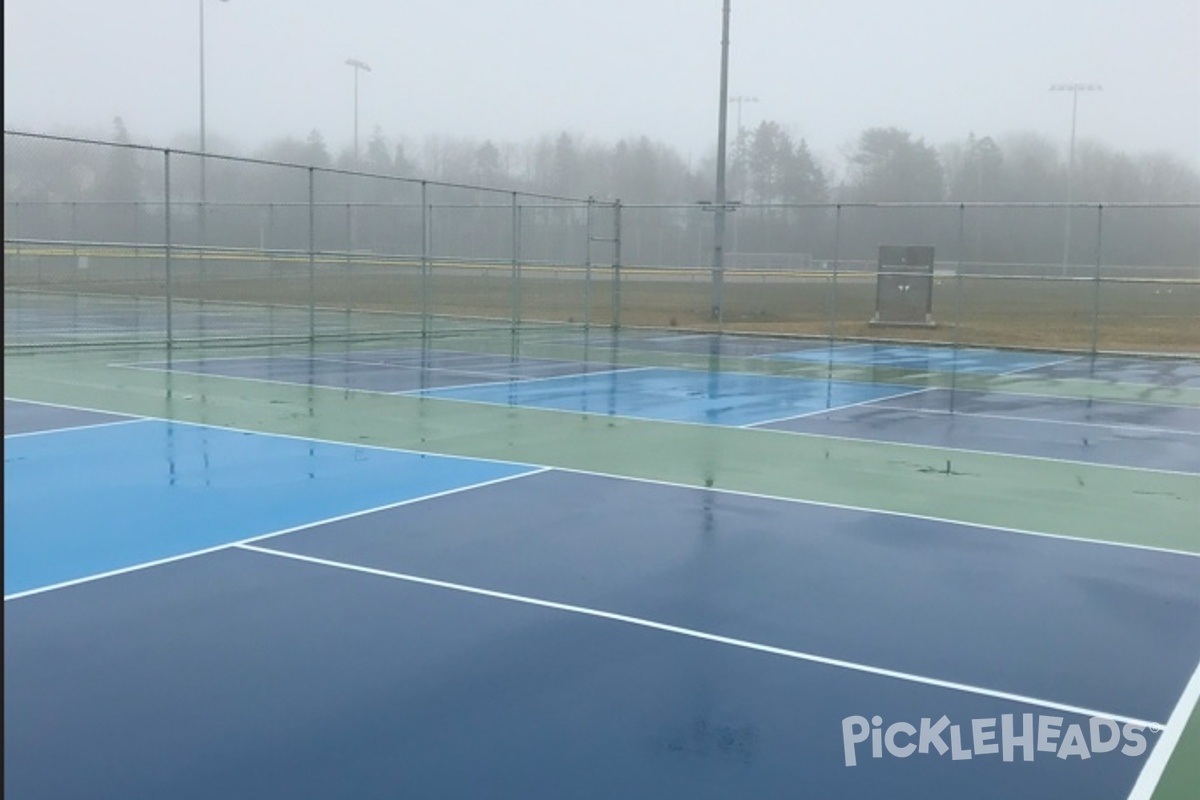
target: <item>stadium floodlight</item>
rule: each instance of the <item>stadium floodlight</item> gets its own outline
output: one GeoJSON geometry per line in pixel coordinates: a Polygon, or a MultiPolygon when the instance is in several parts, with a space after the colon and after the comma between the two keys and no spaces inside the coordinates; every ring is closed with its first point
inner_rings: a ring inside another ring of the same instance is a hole
{"type": "Polygon", "coordinates": [[[359,73],[363,71],[370,72],[371,68],[365,63],[356,59],[350,58],[345,60],[345,64],[353,68],[354,78],[354,121],[353,126],[354,134],[354,164],[357,169],[359,160],[358,106],[358,81],[359,73]]]}
{"type": "Polygon", "coordinates": [[[1103,90],[1101,85],[1090,83],[1062,83],[1052,85],[1049,91],[1066,91],[1072,93],[1072,115],[1068,162],[1066,203],[1067,201],[1063,257],[1063,276],[1067,274],[1069,261],[1070,247],[1072,210],[1069,206],[1072,200],[1073,188],[1073,176],[1075,156],[1076,127],[1078,98],[1080,92],[1103,90]]]}

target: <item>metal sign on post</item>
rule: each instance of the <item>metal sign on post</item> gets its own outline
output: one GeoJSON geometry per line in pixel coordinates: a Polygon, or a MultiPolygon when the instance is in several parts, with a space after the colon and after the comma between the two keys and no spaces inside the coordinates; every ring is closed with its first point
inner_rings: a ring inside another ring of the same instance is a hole
{"type": "Polygon", "coordinates": [[[934,261],[934,246],[901,246],[881,245],[879,249],[878,260],[876,309],[870,325],[885,325],[936,327],[932,314],[932,296],[934,261]]]}

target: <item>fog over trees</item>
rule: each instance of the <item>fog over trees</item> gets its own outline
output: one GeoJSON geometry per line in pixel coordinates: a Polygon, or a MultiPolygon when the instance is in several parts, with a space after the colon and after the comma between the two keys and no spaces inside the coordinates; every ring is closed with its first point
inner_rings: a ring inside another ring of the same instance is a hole
{"type": "MultiPolygon", "coordinates": [[[[765,120],[729,139],[727,197],[745,209],[734,220],[731,263],[746,265],[829,259],[839,249],[833,213],[808,206],[838,203],[1035,203],[1071,201],[1091,204],[1200,202],[1200,174],[1185,162],[1163,153],[1128,154],[1091,140],[1078,141],[1068,189],[1067,147],[1036,133],[979,134],[937,145],[898,127],[870,127],[844,146],[837,159],[821,158],[781,122],[765,120]]],[[[240,151],[219,137],[209,137],[209,153],[336,169],[315,174],[315,200],[343,210],[320,212],[317,235],[323,247],[411,253],[421,237],[413,215],[401,218],[422,196],[413,182],[353,179],[342,170],[577,199],[621,200],[631,212],[624,216],[622,253],[631,264],[678,265],[705,263],[713,216],[695,211],[714,196],[715,158],[689,161],[670,145],[639,135],[608,143],[565,131],[518,143],[436,135],[416,143],[374,129],[360,144],[357,164],[353,146],[334,152],[318,129],[240,151]],[[632,213],[637,205],[673,207],[632,213]],[[364,206],[351,220],[351,205],[364,206]]],[[[6,136],[5,175],[5,227],[19,237],[133,242],[154,239],[162,227],[163,157],[159,152],[6,136]]],[[[199,198],[205,197],[208,241],[239,247],[306,246],[308,188],[306,172],[209,158],[203,186],[192,143],[181,138],[171,166],[171,198],[180,242],[197,234],[199,198]]],[[[915,209],[853,214],[841,234],[857,242],[854,252],[842,241],[841,258],[870,259],[872,246],[884,241],[963,241],[963,257],[973,263],[1094,263],[1096,210],[1071,211],[1078,233],[1064,244],[1064,212],[1033,207],[1002,212],[983,209],[966,215],[960,231],[956,215],[915,209]]],[[[1193,209],[1162,209],[1105,214],[1103,259],[1108,263],[1193,268],[1200,253],[1200,229],[1193,209]]],[[[508,216],[475,208],[478,203],[505,206],[504,196],[442,189],[429,202],[446,206],[437,216],[437,242],[448,245],[450,236],[472,240],[455,246],[482,257],[512,233],[508,216]]],[[[138,140],[118,117],[104,138],[120,144],[138,140]]],[[[567,233],[533,213],[522,224],[546,226],[539,235],[547,241],[567,233]]]]}
{"type": "MultiPolygon", "coordinates": [[[[729,198],[745,203],[885,202],[922,201],[981,202],[1048,202],[1068,200],[1067,147],[1038,134],[1027,132],[995,136],[973,133],[958,141],[934,144],[914,133],[895,127],[871,127],[843,146],[838,158],[821,158],[779,121],[765,120],[730,137],[728,176],[729,198]]],[[[605,143],[568,130],[518,143],[435,135],[415,144],[376,128],[362,142],[357,166],[352,146],[334,153],[319,130],[278,139],[250,148],[239,148],[215,136],[210,138],[209,152],[301,164],[581,198],[620,199],[628,203],[693,203],[711,198],[715,181],[715,157],[689,161],[670,145],[639,135],[605,143]]],[[[1079,202],[1175,202],[1200,200],[1200,174],[1184,161],[1166,153],[1125,153],[1095,140],[1081,139],[1077,144],[1069,199],[1079,202]]],[[[9,153],[5,160],[6,200],[48,199],[47,193],[79,199],[133,199],[137,159],[85,148],[62,150],[80,163],[50,165],[31,154],[9,153]],[[87,163],[101,157],[108,163],[87,163]]],[[[119,143],[139,140],[118,117],[102,138],[119,143]]],[[[265,195],[262,185],[241,190],[225,185],[223,199],[265,195]]],[[[185,138],[172,146],[195,149],[185,138]]]]}

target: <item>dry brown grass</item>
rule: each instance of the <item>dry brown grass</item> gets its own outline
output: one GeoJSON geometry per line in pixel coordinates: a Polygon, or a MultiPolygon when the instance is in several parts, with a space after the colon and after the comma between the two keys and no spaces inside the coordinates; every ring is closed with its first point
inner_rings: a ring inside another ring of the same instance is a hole
{"type": "MultiPolygon", "coordinates": [[[[734,332],[947,342],[958,344],[1072,350],[1099,350],[1157,353],[1200,353],[1200,282],[1055,281],[1034,279],[940,278],[935,283],[933,305],[936,328],[869,326],[876,305],[874,276],[841,277],[838,282],[810,275],[777,274],[730,278],[724,285],[722,330],[734,332]]],[[[708,272],[666,274],[631,271],[615,293],[608,271],[598,271],[589,289],[578,270],[525,269],[515,291],[509,266],[438,267],[425,282],[416,267],[369,268],[337,263],[320,265],[313,275],[312,297],[321,308],[509,319],[516,309],[522,320],[601,324],[715,331],[708,272]]],[[[179,298],[304,307],[311,301],[307,266],[205,263],[204,281],[196,264],[177,263],[171,294],[179,298]]],[[[163,280],[128,280],[129,273],[112,264],[84,272],[75,269],[41,270],[36,279],[26,273],[6,274],[6,285],[128,296],[164,296],[163,280]]]]}

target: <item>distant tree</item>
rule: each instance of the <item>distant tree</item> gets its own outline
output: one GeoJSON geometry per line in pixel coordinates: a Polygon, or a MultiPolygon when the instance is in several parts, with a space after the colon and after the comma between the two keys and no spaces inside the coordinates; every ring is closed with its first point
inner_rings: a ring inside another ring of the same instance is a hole
{"type": "Polygon", "coordinates": [[[577,182],[581,177],[581,158],[578,145],[571,135],[565,131],[560,133],[555,141],[551,181],[549,188],[551,192],[565,195],[575,193],[577,182]]]}
{"type": "Polygon", "coordinates": [[[1173,156],[1165,153],[1157,153],[1143,156],[1137,159],[1136,164],[1144,186],[1147,199],[1154,202],[1200,202],[1200,172],[1173,156]]]}
{"type": "Polygon", "coordinates": [[[858,199],[872,201],[937,201],[943,198],[943,172],[936,150],[920,139],[914,139],[909,132],[893,127],[868,129],[859,136],[856,150],[850,157],[852,184],[858,199]]]}
{"type": "Polygon", "coordinates": [[[128,131],[122,119],[117,116],[113,121],[112,141],[119,146],[111,146],[107,148],[105,165],[99,175],[94,188],[95,199],[105,201],[105,205],[84,216],[80,224],[86,227],[87,223],[94,221],[94,231],[79,230],[75,233],[81,236],[106,235],[117,241],[133,241],[136,237],[140,219],[145,210],[140,206],[141,194],[141,178],[137,150],[122,146],[131,143],[128,131]]]}
{"type": "Polygon", "coordinates": [[[963,145],[944,147],[942,159],[947,175],[948,199],[962,201],[974,201],[997,200],[1001,196],[1004,160],[1000,147],[989,135],[978,139],[972,131],[963,145]]]}
{"type": "Polygon", "coordinates": [[[746,150],[746,175],[749,198],[755,201],[768,203],[780,200],[782,196],[782,186],[788,163],[793,155],[793,145],[787,133],[775,121],[763,120],[751,135],[746,150]]]}
{"type": "Polygon", "coordinates": [[[1059,201],[1065,199],[1065,167],[1059,157],[1058,147],[1043,135],[1032,133],[1017,133],[1003,138],[1000,143],[1004,158],[1001,200],[1014,201],[1059,201]]]}
{"type": "Polygon", "coordinates": [[[1124,153],[1115,151],[1097,142],[1085,142],[1077,151],[1073,192],[1073,199],[1081,201],[1114,202],[1140,202],[1147,199],[1140,172],[1134,160],[1124,153]]]}
{"type": "Polygon", "coordinates": [[[314,128],[307,137],[305,145],[305,164],[320,167],[329,167],[332,163],[332,159],[324,138],[318,129],[314,128]]]}
{"type": "MultiPolygon", "coordinates": [[[[140,199],[140,179],[136,151],[130,148],[118,146],[108,148],[106,165],[100,176],[95,188],[98,199],[113,201],[131,202],[140,199]]],[[[130,138],[126,127],[121,117],[116,117],[113,121],[113,132],[112,141],[119,145],[129,145],[130,138]]]]}
{"type": "Polygon", "coordinates": [[[790,157],[786,160],[781,185],[783,200],[793,202],[822,202],[828,199],[828,183],[823,169],[817,162],[805,140],[801,139],[793,149],[790,157]]]}
{"type": "Polygon", "coordinates": [[[477,148],[475,156],[475,165],[473,181],[484,186],[498,186],[503,183],[505,177],[501,164],[501,157],[500,150],[491,140],[487,140],[477,148]]]}
{"type": "Polygon", "coordinates": [[[386,138],[381,127],[377,126],[373,129],[371,137],[368,141],[362,164],[363,169],[370,172],[380,174],[390,174],[393,170],[393,163],[386,138]]]}
{"type": "Polygon", "coordinates": [[[415,164],[408,158],[403,144],[397,142],[391,164],[391,170],[393,174],[403,177],[412,177],[416,175],[419,170],[415,164]]]}
{"type": "Polygon", "coordinates": [[[763,120],[748,138],[746,149],[746,179],[748,186],[747,199],[759,202],[813,202],[827,199],[827,185],[824,173],[816,161],[804,140],[796,144],[778,122],[763,120]]]}
{"type": "Polygon", "coordinates": [[[699,191],[686,163],[673,148],[641,136],[633,140],[624,139],[618,142],[610,155],[611,173],[610,195],[634,203],[694,202],[699,191]]]}

